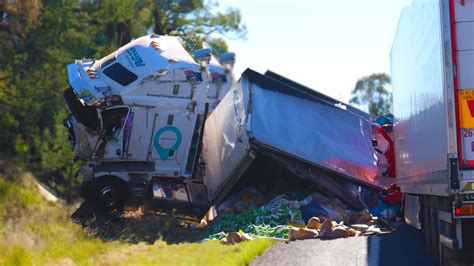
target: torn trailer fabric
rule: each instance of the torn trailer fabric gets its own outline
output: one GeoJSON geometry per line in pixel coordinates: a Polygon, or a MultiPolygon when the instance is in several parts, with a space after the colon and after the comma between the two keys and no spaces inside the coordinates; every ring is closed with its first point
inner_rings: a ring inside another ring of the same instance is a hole
{"type": "MultiPolygon", "coordinates": [[[[363,112],[347,106],[317,92],[278,80],[268,75],[262,75],[248,68],[238,82],[209,117],[206,123],[203,154],[206,163],[204,182],[208,190],[209,199],[213,202],[219,202],[234,185],[256,155],[256,151],[263,149],[306,165],[334,173],[347,182],[377,190],[389,184],[386,179],[377,177],[377,166],[379,154],[375,151],[372,142],[373,122],[363,112]]],[[[358,186],[350,186],[353,191],[358,186]]],[[[338,186],[345,192],[344,186],[338,186]]]]}

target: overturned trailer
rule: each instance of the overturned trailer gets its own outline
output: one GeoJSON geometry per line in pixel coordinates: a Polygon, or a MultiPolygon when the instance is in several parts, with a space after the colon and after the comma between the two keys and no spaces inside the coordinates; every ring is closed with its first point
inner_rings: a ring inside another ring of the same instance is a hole
{"type": "Polygon", "coordinates": [[[204,181],[211,204],[216,204],[223,199],[258,155],[276,162],[296,175],[337,195],[351,206],[357,208],[366,208],[365,203],[361,196],[361,189],[378,190],[393,181],[378,174],[378,162],[381,155],[373,146],[373,124],[368,114],[301,85],[270,71],[262,75],[248,68],[242,75],[239,81],[216,108],[206,121],[204,136],[203,155],[205,163],[204,181]]]}

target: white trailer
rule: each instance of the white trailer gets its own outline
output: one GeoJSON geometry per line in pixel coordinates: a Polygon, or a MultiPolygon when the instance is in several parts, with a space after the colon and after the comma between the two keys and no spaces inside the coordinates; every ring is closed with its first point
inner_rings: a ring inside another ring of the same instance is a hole
{"type": "Polygon", "coordinates": [[[474,71],[474,0],[414,0],[410,6],[403,9],[391,51],[391,70],[394,98],[394,113],[396,120],[394,127],[397,181],[405,195],[405,218],[407,222],[424,231],[432,253],[440,256],[440,262],[444,263],[452,249],[473,251],[474,213],[474,71]]]}

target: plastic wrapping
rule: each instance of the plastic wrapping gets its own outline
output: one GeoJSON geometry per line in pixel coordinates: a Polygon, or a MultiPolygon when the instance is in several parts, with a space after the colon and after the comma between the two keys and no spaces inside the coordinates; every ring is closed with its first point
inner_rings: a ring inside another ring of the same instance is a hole
{"type": "Polygon", "coordinates": [[[270,90],[256,85],[252,86],[251,125],[248,133],[257,141],[286,152],[294,156],[337,171],[374,184],[377,172],[376,159],[371,140],[371,122],[356,116],[340,108],[270,90]]]}

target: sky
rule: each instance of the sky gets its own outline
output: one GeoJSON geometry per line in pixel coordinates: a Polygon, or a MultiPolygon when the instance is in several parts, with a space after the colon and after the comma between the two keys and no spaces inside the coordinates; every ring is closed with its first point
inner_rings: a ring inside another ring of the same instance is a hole
{"type": "Polygon", "coordinates": [[[349,102],[350,93],[359,78],[378,72],[390,73],[390,50],[402,8],[409,5],[412,0],[241,0],[237,1],[219,0],[219,8],[237,7],[241,12],[243,22],[248,29],[247,40],[228,40],[229,50],[236,53],[236,64],[233,70],[237,78],[248,67],[261,73],[268,69],[344,102],[349,102]]]}

